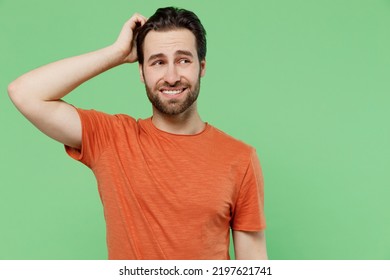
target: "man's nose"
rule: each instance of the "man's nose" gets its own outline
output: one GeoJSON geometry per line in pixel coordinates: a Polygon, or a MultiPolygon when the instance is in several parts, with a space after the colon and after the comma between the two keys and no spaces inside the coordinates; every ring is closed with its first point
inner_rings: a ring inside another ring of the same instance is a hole
{"type": "Polygon", "coordinates": [[[171,85],[173,85],[180,81],[180,76],[178,72],[178,70],[175,65],[168,65],[168,66],[165,73],[164,78],[165,82],[166,82],[171,85]]]}

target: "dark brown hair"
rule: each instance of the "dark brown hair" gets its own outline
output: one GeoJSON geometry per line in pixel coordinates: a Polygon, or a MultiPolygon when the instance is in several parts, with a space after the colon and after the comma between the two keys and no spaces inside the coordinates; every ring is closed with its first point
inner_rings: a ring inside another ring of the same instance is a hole
{"type": "Polygon", "coordinates": [[[198,17],[192,12],[187,10],[173,7],[168,7],[164,8],[160,8],[156,11],[138,31],[136,41],[138,61],[142,65],[144,61],[143,50],[143,46],[144,40],[149,31],[153,30],[156,31],[167,31],[171,30],[184,28],[190,30],[194,35],[196,39],[196,45],[198,57],[200,61],[204,60],[206,55],[206,32],[198,17]]]}

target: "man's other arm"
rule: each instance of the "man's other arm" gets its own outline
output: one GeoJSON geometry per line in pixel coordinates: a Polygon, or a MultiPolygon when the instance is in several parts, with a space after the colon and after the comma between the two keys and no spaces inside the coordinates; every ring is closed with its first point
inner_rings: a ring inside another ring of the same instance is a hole
{"type": "Polygon", "coordinates": [[[234,248],[236,260],[264,260],[268,259],[266,246],[265,231],[256,231],[254,232],[233,230],[233,236],[234,248]]]}
{"type": "Polygon", "coordinates": [[[48,136],[66,145],[76,148],[81,148],[81,125],[79,117],[74,107],[61,100],[65,96],[81,84],[107,70],[124,63],[137,61],[135,46],[133,47],[133,36],[135,28],[139,25],[143,25],[146,20],[142,15],[135,14],[125,23],[119,36],[115,43],[105,48],[82,55],[61,60],[41,67],[27,73],[18,78],[8,86],[8,93],[12,101],[21,113],[39,129],[48,136]]]}

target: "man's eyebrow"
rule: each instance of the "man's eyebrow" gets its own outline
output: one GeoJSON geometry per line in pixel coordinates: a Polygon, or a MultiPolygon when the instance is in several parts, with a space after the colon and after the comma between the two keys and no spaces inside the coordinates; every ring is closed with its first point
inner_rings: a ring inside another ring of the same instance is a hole
{"type": "Polygon", "coordinates": [[[166,56],[162,53],[157,53],[159,54],[155,54],[151,55],[148,59],[148,62],[152,61],[152,60],[164,57],[166,56]]]}
{"type": "Polygon", "coordinates": [[[177,55],[184,55],[188,56],[192,58],[193,56],[192,52],[184,50],[178,50],[174,53],[177,55]]]}
{"type": "MultiPolygon", "coordinates": [[[[185,50],[177,50],[175,53],[175,55],[184,55],[188,56],[192,58],[194,57],[192,53],[192,52],[185,50]]],[[[162,53],[152,54],[148,59],[148,63],[149,62],[153,60],[165,57],[167,56],[162,53]]]]}

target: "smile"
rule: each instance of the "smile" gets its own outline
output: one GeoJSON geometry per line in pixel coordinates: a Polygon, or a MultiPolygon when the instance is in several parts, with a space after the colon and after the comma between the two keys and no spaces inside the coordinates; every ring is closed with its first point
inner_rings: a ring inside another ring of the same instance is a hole
{"type": "Polygon", "coordinates": [[[160,91],[164,94],[171,95],[177,95],[185,91],[186,88],[182,88],[180,89],[164,89],[160,91]]]}

